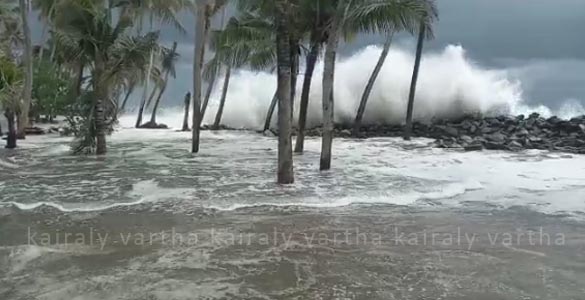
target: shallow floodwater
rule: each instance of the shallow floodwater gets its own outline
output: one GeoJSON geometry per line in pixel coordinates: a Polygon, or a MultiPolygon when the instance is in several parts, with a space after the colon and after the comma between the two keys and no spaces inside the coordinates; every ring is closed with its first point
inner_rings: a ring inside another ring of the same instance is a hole
{"type": "Polygon", "coordinates": [[[277,139],[248,132],[202,132],[202,153],[190,155],[190,133],[127,129],[122,129],[109,138],[109,154],[104,158],[69,154],[70,139],[55,136],[29,137],[17,151],[0,150],[0,299],[14,300],[109,299],[141,300],[240,299],[559,299],[581,299],[585,292],[585,156],[537,151],[519,152],[466,152],[430,148],[431,140],[419,139],[409,143],[398,139],[334,140],[333,170],[318,172],[320,139],[308,139],[305,155],[295,155],[295,185],[284,186],[275,185],[277,139]]]}
{"type": "Polygon", "coordinates": [[[320,139],[308,139],[305,155],[295,155],[296,184],[289,186],[279,186],[275,184],[277,145],[276,139],[248,132],[203,132],[201,154],[190,155],[190,133],[123,129],[109,139],[109,154],[104,158],[69,155],[69,139],[54,136],[30,137],[18,151],[0,151],[0,205],[14,205],[22,209],[31,209],[43,204],[65,211],[88,211],[142,203],[171,203],[178,209],[190,209],[196,207],[225,210],[266,205],[281,206],[334,207],[363,203],[377,204],[457,206],[468,201],[477,201],[505,207],[516,206],[527,206],[542,212],[571,214],[577,216],[585,212],[585,156],[533,151],[517,153],[501,152],[466,152],[430,148],[431,140],[419,139],[412,142],[405,142],[399,139],[335,140],[333,168],[330,172],[318,172],[320,139]]]}

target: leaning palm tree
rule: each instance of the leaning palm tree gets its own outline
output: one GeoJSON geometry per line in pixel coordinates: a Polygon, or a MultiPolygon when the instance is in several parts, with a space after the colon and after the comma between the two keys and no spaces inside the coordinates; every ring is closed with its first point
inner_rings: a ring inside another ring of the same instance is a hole
{"type": "Polygon", "coordinates": [[[177,42],[174,42],[172,47],[169,52],[168,50],[163,51],[162,66],[161,66],[164,73],[164,77],[161,88],[156,100],[152,111],[151,118],[149,123],[152,125],[156,125],[156,116],[159,105],[162,97],[165,92],[168,85],[169,76],[176,77],[176,70],[175,65],[179,56],[177,52],[177,42]]]}
{"type": "Polygon", "coordinates": [[[18,138],[24,138],[26,134],[25,130],[29,124],[29,120],[28,116],[32,100],[33,74],[33,53],[31,32],[28,19],[28,13],[30,10],[29,2],[26,0],[19,0],[19,6],[21,18],[22,29],[24,36],[24,43],[23,64],[25,77],[23,95],[22,106],[18,118],[18,138]]]}
{"type": "Polygon", "coordinates": [[[411,83],[408,102],[406,120],[406,124],[403,138],[410,141],[412,133],[412,122],[414,106],[414,102],[417,82],[418,78],[422,55],[423,46],[424,42],[426,29],[425,22],[421,20],[419,31],[415,61],[411,83]]]}
{"type": "Polygon", "coordinates": [[[214,31],[211,36],[210,42],[211,50],[215,51],[215,56],[206,65],[204,76],[209,78],[219,73],[222,67],[226,69],[221,96],[212,129],[218,129],[221,123],[222,116],[226,101],[232,69],[246,67],[250,69],[258,71],[268,69],[276,64],[276,52],[274,48],[274,44],[272,28],[266,21],[258,18],[254,15],[244,13],[237,17],[232,17],[223,30],[214,31]]]}
{"type": "Polygon", "coordinates": [[[405,31],[414,34],[422,21],[430,38],[432,35],[432,23],[437,15],[437,10],[434,0],[374,0],[376,1],[365,2],[364,7],[368,9],[362,15],[358,15],[356,20],[357,25],[368,31],[378,32],[386,35],[386,39],[378,61],[368,81],[363,93],[354,123],[352,132],[353,136],[357,136],[359,131],[368,100],[377,78],[383,66],[388,55],[394,34],[398,32],[405,31]],[[431,19],[426,17],[431,15],[431,19]]]}

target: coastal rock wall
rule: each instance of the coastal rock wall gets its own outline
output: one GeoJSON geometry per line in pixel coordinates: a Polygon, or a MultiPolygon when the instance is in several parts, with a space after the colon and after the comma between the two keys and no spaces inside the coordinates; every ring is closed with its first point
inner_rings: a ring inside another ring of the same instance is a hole
{"type": "MultiPolygon", "coordinates": [[[[527,117],[522,115],[514,117],[510,116],[486,117],[470,115],[454,120],[440,120],[434,121],[429,124],[419,123],[414,124],[413,134],[417,137],[423,137],[436,139],[435,146],[442,148],[461,148],[469,151],[488,150],[503,150],[516,151],[526,149],[534,149],[549,150],[585,154],[585,116],[564,120],[557,117],[544,118],[535,113],[527,117]]],[[[363,126],[357,138],[384,137],[398,137],[402,135],[404,129],[403,125],[380,125],[363,126]]],[[[338,124],[334,130],[337,137],[351,137],[351,126],[338,124]]],[[[307,136],[321,136],[321,128],[314,128],[307,131],[307,136]]]]}

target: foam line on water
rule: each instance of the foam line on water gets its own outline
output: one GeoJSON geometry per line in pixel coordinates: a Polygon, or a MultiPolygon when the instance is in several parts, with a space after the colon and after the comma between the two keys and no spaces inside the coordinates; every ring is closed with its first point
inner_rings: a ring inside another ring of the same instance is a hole
{"type": "Polygon", "coordinates": [[[380,204],[403,205],[414,205],[417,201],[424,200],[435,200],[452,198],[463,194],[469,191],[483,189],[481,183],[474,181],[469,181],[465,183],[456,183],[448,184],[439,188],[438,190],[429,192],[411,192],[400,194],[389,193],[382,195],[367,197],[369,196],[355,196],[343,197],[330,201],[326,201],[330,199],[316,199],[310,200],[304,199],[303,202],[289,202],[283,203],[265,202],[261,202],[249,204],[234,204],[226,207],[216,206],[205,207],[221,211],[233,211],[241,209],[267,206],[272,207],[289,207],[291,206],[313,208],[332,208],[363,204],[380,204]]]}

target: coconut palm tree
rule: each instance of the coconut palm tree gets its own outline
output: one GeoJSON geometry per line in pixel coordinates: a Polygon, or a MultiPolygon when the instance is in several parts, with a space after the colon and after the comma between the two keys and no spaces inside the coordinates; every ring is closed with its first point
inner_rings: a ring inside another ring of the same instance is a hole
{"type": "Polygon", "coordinates": [[[326,47],[324,60],[323,81],[322,85],[323,89],[322,94],[323,119],[322,142],[322,146],[320,162],[320,170],[329,170],[331,166],[332,147],[334,123],[334,101],[333,97],[334,91],[334,85],[335,63],[338,45],[339,44],[340,32],[345,20],[350,6],[348,0],[337,0],[337,4],[335,10],[334,15],[331,21],[326,47]]]}
{"type": "Polygon", "coordinates": [[[414,106],[414,102],[417,82],[418,78],[422,55],[423,46],[426,32],[426,27],[424,21],[420,24],[419,33],[415,61],[411,83],[410,89],[407,109],[406,124],[403,138],[410,141],[412,133],[412,122],[414,106]]]}
{"type": "Polygon", "coordinates": [[[193,88],[194,92],[193,97],[193,103],[192,122],[193,126],[192,133],[192,153],[199,153],[200,134],[201,110],[202,69],[202,64],[204,59],[205,45],[207,37],[206,36],[206,23],[209,18],[210,2],[212,0],[198,0],[197,5],[195,40],[194,54],[193,73],[193,88]]]}
{"type": "MultiPolygon", "coordinates": [[[[204,120],[211,95],[215,86],[215,82],[217,78],[218,73],[214,73],[207,75],[205,79],[208,81],[207,88],[205,95],[205,97],[202,104],[200,123],[204,120]]],[[[225,23],[226,16],[227,10],[226,12],[226,7],[225,5],[222,9],[221,26],[222,30],[224,28],[226,24],[225,23]]]]}
{"type": "Polygon", "coordinates": [[[17,144],[16,116],[21,107],[20,102],[21,92],[22,94],[23,82],[22,73],[13,61],[6,56],[0,55],[0,104],[4,109],[4,115],[8,122],[7,143],[5,148],[12,149],[16,148],[17,144]]]}
{"type": "Polygon", "coordinates": [[[218,109],[212,129],[218,129],[220,125],[222,116],[226,101],[231,74],[233,69],[245,67],[258,71],[267,69],[275,65],[276,61],[276,55],[271,24],[250,14],[241,14],[240,16],[232,18],[230,20],[223,30],[219,30],[212,32],[210,43],[211,50],[215,51],[215,56],[206,65],[204,76],[209,79],[219,74],[221,67],[226,69],[222,92],[218,109]]]}
{"type": "Polygon", "coordinates": [[[31,32],[28,19],[28,13],[30,10],[29,2],[26,0],[19,0],[19,5],[24,42],[23,65],[25,72],[24,88],[23,93],[22,107],[18,116],[18,132],[17,134],[19,138],[24,138],[26,134],[25,130],[29,124],[29,116],[28,116],[32,100],[33,70],[33,53],[31,32]]]}
{"type": "Polygon", "coordinates": [[[211,22],[211,17],[215,15],[227,2],[227,0],[196,0],[197,10],[196,17],[195,40],[193,74],[193,112],[192,149],[192,153],[199,153],[200,135],[200,126],[202,118],[201,111],[202,72],[205,53],[205,46],[207,42],[209,30],[211,22]]]}
{"type": "Polygon", "coordinates": [[[83,2],[69,2],[59,12],[56,23],[58,29],[59,43],[69,45],[75,55],[73,59],[83,58],[83,60],[90,62],[90,90],[87,95],[88,101],[86,115],[86,123],[82,134],[74,150],[79,153],[95,146],[97,155],[105,154],[107,150],[106,141],[106,135],[115,119],[118,105],[115,95],[115,91],[119,90],[128,74],[137,70],[144,71],[148,63],[150,52],[158,49],[158,34],[153,32],[145,35],[131,36],[126,34],[133,24],[131,19],[127,17],[121,17],[116,24],[112,24],[111,19],[112,10],[101,3],[83,2]]]}
{"type": "Polygon", "coordinates": [[[278,165],[277,180],[279,184],[292,184],[294,180],[292,148],[292,143],[291,139],[292,129],[291,68],[291,40],[289,30],[290,22],[289,22],[291,7],[289,1],[285,0],[276,0],[276,18],[277,22],[276,40],[278,63],[278,89],[277,89],[279,108],[278,118],[279,130],[278,161],[278,165]]]}
{"type": "Polygon", "coordinates": [[[352,133],[354,137],[358,135],[368,100],[377,78],[384,64],[390,49],[393,37],[396,32],[405,31],[412,33],[416,32],[421,22],[423,23],[429,36],[432,36],[432,23],[438,14],[436,6],[433,0],[382,0],[377,3],[374,1],[363,5],[370,10],[358,16],[357,25],[363,27],[368,31],[381,33],[386,35],[386,39],[378,61],[368,81],[363,93],[355,120],[352,133]],[[379,28],[377,24],[385,24],[380,21],[387,23],[379,28]],[[379,17],[386,18],[385,20],[380,20],[379,17]],[[426,17],[431,15],[431,19],[426,17]]]}
{"type": "Polygon", "coordinates": [[[394,32],[388,33],[383,48],[382,52],[378,61],[368,81],[363,93],[358,109],[356,117],[354,123],[352,132],[352,136],[357,137],[361,126],[361,124],[368,100],[377,78],[383,66],[389,52],[394,32]]]}
{"type": "Polygon", "coordinates": [[[162,52],[156,54],[152,51],[149,55],[149,61],[146,73],[145,75],[147,79],[145,81],[142,100],[140,104],[136,123],[134,128],[139,128],[142,126],[142,122],[145,109],[149,107],[153,100],[156,95],[157,89],[161,87],[163,79],[161,76],[161,71],[155,64],[155,60],[161,59],[162,52]],[[147,97],[149,90],[149,84],[152,80],[154,86],[148,97],[147,97]]]}
{"type": "Polygon", "coordinates": [[[151,125],[156,125],[156,116],[159,105],[162,97],[168,85],[169,75],[176,79],[176,72],[175,65],[177,61],[179,56],[177,52],[177,42],[174,42],[172,47],[170,51],[163,51],[162,66],[161,66],[164,73],[164,77],[160,91],[154,105],[150,121],[151,125]]]}

